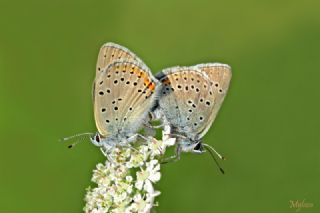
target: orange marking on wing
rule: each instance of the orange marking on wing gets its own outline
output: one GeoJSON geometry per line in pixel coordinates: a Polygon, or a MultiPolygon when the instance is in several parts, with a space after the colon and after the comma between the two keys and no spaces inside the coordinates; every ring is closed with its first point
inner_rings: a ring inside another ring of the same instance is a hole
{"type": "Polygon", "coordinates": [[[131,74],[135,73],[135,66],[132,66],[130,72],[131,74]]]}
{"type": "Polygon", "coordinates": [[[135,66],[134,71],[133,69],[135,75],[136,74],[139,78],[141,75],[141,71],[139,71],[138,67],[135,66]]]}
{"type": "Polygon", "coordinates": [[[147,86],[151,83],[150,82],[149,78],[145,77],[147,78],[144,78],[144,85],[147,86]]]}
{"type": "Polygon", "coordinates": [[[152,91],[154,91],[155,87],[155,83],[154,82],[150,82],[148,86],[148,88],[152,91]]]}
{"type": "Polygon", "coordinates": [[[166,85],[169,85],[170,84],[170,80],[167,78],[166,78],[161,81],[161,82],[166,85]]]}
{"type": "Polygon", "coordinates": [[[139,74],[143,79],[144,77],[145,79],[146,75],[145,73],[141,71],[139,74]]]}

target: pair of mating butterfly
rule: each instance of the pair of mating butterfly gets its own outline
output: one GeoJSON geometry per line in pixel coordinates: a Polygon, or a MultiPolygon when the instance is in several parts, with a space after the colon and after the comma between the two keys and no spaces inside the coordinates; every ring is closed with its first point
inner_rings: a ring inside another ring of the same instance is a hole
{"type": "Polygon", "coordinates": [[[213,122],[223,101],[228,89],[231,76],[231,69],[228,65],[216,63],[201,64],[189,67],[175,67],[164,69],[154,77],[148,67],[136,55],[126,48],[113,43],[106,43],[100,50],[98,57],[96,72],[96,77],[94,81],[93,90],[94,116],[98,132],[90,137],[93,144],[102,148],[106,155],[115,146],[125,146],[143,136],[137,133],[141,126],[150,119],[150,114],[157,115],[156,118],[161,119],[164,126],[169,126],[171,130],[170,135],[177,139],[176,148],[176,155],[179,159],[181,152],[203,153],[205,147],[209,151],[212,156],[214,151],[220,158],[224,158],[216,152],[213,148],[206,144],[201,143],[201,140],[208,130],[213,122]]]}

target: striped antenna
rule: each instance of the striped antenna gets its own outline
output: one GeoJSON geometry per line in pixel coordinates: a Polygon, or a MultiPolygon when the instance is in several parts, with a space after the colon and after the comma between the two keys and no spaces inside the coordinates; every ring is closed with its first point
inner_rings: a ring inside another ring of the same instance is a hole
{"type": "Polygon", "coordinates": [[[72,136],[66,137],[59,140],[62,142],[73,140],[77,140],[75,142],[69,145],[68,144],[68,148],[72,148],[79,143],[87,139],[91,139],[89,138],[95,134],[93,133],[79,133],[81,134],[76,134],[72,136]]]}
{"type": "Polygon", "coordinates": [[[224,157],[217,152],[214,148],[207,144],[202,144],[207,151],[208,151],[215,162],[217,166],[222,174],[225,174],[224,170],[222,168],[219,164],[217,160],[214,155],[215,153],[221,160],[225,160],[225,157],[224,157]]]}

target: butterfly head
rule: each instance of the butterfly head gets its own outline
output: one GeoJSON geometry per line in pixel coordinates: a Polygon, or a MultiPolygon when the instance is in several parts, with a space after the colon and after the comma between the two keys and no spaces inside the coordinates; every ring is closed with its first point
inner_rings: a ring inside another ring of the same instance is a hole
{"type": "Polygon", "coordinates": [[[96,133],[90,137],[90,141],[95,145],[98,146],[102,146],[101,140],[102,141],[101,135],[97,132],[98,133],[96,133]]]}
{"type": "Polygon", "coordinates": [[[205,152],[201,140],[194,141],[190,140],[185,140],[180,143],[181,147],[181,151],[184,152],[190,152],[196,154],[203,154],[201,153],[205,152]]]}
{"type": "Polygon", "coordinates": [[[204,148],[201,141],[198,141],[194,147],[193,146],[193,151],[191,152],[195,153],[200,154],[204,152],[204,148]]]}

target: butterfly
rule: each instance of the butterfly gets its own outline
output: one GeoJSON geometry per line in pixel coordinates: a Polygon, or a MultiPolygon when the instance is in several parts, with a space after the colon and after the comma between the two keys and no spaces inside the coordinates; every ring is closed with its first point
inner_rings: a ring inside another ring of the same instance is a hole
{"type": "Polygon", "coordinates": [[[92,93],[95,123],[98,131],[94,134],[89,133],[91,142],[102,150],[105,155],[116,146],[128,146],[129,143],[135,141],[139,137],[146,139],[143,135],[137,133],[146,119],[151,108],[155,105],[161,85],[157,79],[152,74],[149,68],[145,65],[141,59],[128,49],[117,44],[111,43],[106,43],[101,48],[99,52],[96,68],[96,76],[93,85],[93,89],[92,93]]]}
{"type": "Polygon", "coordinates": [[[214,121],[226,95],[232,75],[230,66],[218,63],[208,63],[187,67],[174,67],[165,69],[155,76],[163,85],[161,89],[157,107],[155,113],[162,118],[164,125],[170,126],[171,131],[170,135],[176,138],[178,142],[176,148],[176,154],[175,159],[179,159],[181,152],[203,153],[206,148],[214,158],[212,151],[218,155],[222,160],[223,157],[207,144],[202,143],[202,139],[209,129],[214,121]]]}

